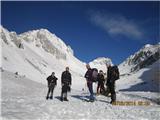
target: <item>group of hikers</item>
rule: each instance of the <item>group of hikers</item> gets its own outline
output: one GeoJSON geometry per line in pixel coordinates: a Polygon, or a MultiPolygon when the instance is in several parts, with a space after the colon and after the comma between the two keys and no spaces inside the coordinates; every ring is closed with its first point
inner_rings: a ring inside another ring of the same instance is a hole
{"type": "MultiPolygon", "coordinates": [[[[86,80],[87,86],[90,93],[89,100],[90,102],[94,102],[95,98],[93,90],[93,84],[94,82],[98,82],[97,89],[97,95],[101,94],[107,96],[110,94],[111,94],[111,104],[115,102],[116,100],[115,83],[116,80],[119,79],[119,71],[117,66],[111,66],[111,64],[109,63],[106,64],[107,70],[107,76],[105,79],[104,72],[101,70],[100,69],[98,73],[98,69],[94,68],[91,68],[89,64],[86,65],[87,70],[84,76],[86,80]],[[106,86],[106,87],[103,86],[107,85],[106,86]]],[[[66,67],[66,69],[63,73],[62,71],[61,79],[61,83],[62,87],[60,100],[63,101],[68,101],[67,96],[67,92],[71,91],[71,87],[72,81],[71,73],[69,71],[69,67],[66,67]]],[[[59,80],[55,77],[55,73],[53,71],[52,74],[47,78],[48,84],[48,92],[46,97],[47,101],[49,98],[52,99],[53,99],[53,93],[54,89],[57,84],[57,80],[59,80]]]]}
{"type": "MultiPolygon", "coordinates": [[[[71,86],[72,80],[71,73],[69,71],[69,67],[66,67],[66,70],[62,73],[61,78],[61,83],[62,87],[61,96],[60,100],[63,101],[68,101],[67,96],[67,92],[71,90],[71,86]]],[[[47,78],[48,84],[48,92],[46,97],[47,101],[49,98],[51,99],[53,99],[53,93],[54,89],[57,84],[57,80],[58,80],[56,76],[55,78],[55,74],[53,71],[52,74],[47,78]],[[50,97],[49,97],[49,94],[51,94],[50,97]]]]}

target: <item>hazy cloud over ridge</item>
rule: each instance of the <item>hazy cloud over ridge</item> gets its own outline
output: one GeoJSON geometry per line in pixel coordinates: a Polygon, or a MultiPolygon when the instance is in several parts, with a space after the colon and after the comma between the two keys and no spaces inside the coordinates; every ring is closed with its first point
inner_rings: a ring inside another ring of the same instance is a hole
{"type": "Polygon", "coordinates": [[[93,23],[102,28],[111,36],[121,35],[126,37],[131,38],[138,39],[138,40],[143,38],[144,35],[141,29],[133,20],[129,19],[128,20],[125,16],[116,14],[106,13],[106,14],[99,12],[92,12],[94,11],[90,12],[90,19],[92,22],[93,23]]]}

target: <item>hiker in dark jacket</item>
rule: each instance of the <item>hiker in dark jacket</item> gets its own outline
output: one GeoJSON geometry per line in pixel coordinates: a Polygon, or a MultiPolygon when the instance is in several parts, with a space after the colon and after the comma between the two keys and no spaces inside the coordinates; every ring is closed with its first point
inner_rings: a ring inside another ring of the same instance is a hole
{"type": "Polygon", "coordinates": [[[46,99],[51,98],[49,99],[53,99],[53,93],[54,89],[57,84],[57,80],[59,80],[55,77],[55,73],[53,71],[52,74],[47,78],[48,84],[48,92],[46,98],[46,99]],[[49,98],[49,94],[51,93],[51,96],[49,98]]]}
{"type": "Polygon", "coordinates": [[[105,90],[104,85],[105,80],[104,77],[103,72],[104,71],[100,70],[97,77],[98,84],[97,89],[97,96],[99,94],[103,94],[105,90]]]}
{"type": "Polygon", "coordinates": [[[70,91],[71,87],[70,89],[72,83],[72,79],[71,74],[69,71],[69,67],[66,67],[66,71],[63,72],[61,78],[62,91],[61,94],[61,101],[68,101],[67,96],[67,92],[70,91]]]}
{"type": "Polygon", "coordinates": [[[107,70],[107,85],[106,83],[107,87],[108,91],[107,90],[108,93],[106,94],[111,93],[111,103],[110,101],[111,104],[116,101],[116,97],[115,86],[115,75],[113,74],[115,74],[113,70],[113,66],[112,68],[111,64],[106,64],[107,70]]]}
{"type": "Polygon", "coordinates": [[[89,90],[90,94],[90,101],[94,101],[95,97],[94,99],[93,86],[92,73],[92,69],[91,69],[89,64],[86,65],[87,71],[88,72],[86,72],[84,77],[86,78],[87,86],[89,90]]]}

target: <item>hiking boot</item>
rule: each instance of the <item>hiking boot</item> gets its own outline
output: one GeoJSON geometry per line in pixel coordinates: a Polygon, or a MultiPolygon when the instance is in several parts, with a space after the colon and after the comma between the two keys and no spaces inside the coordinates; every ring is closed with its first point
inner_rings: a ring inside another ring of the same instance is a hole
{"type": "Polygon", "coordinates": [[[100,94],[101,93],[96,93],[96,96],[99,96],[100,94]]]}
{"type": "Polygon", "coordinates": [[[64,101],[70,101],[66,98],[64,98],[64,101]]]}
{"type": "Polygon", "coordinates": [[[90,98],[89,101],[90,102],[94,102],[96,100],[94,98],[90,98]]]}
{"type": "Polygon", "coordinates": [[[47,96],[46,99],[47,100],[50,98],[47,96]]]}
{"type": "Polygon", "coordinates": [[[115,102],[117,101],[111,101],[110,104],[115,105],[115,102]]]}
{"type": "Polygon", "coordinates": [[[63,103],[63,97],[62,97],[60,99],[63,103]]]}

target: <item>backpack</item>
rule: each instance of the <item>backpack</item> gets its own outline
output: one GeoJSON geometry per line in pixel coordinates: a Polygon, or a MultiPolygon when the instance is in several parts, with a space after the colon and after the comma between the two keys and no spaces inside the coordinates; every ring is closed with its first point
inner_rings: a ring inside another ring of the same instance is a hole
{"type": "Polygon", "coordinates": [[[119,70],[117,66],[116,65],[112,67],[112,75],[114,79],[114,80],[118,80],[120,78],[119,75],[119,70]]]}
{"type": "Polygon", "coordinates": [[[92,82],[96,82],[97,81],[98,71],[96,68],[93,68],[92,71],[92,82]]]}

